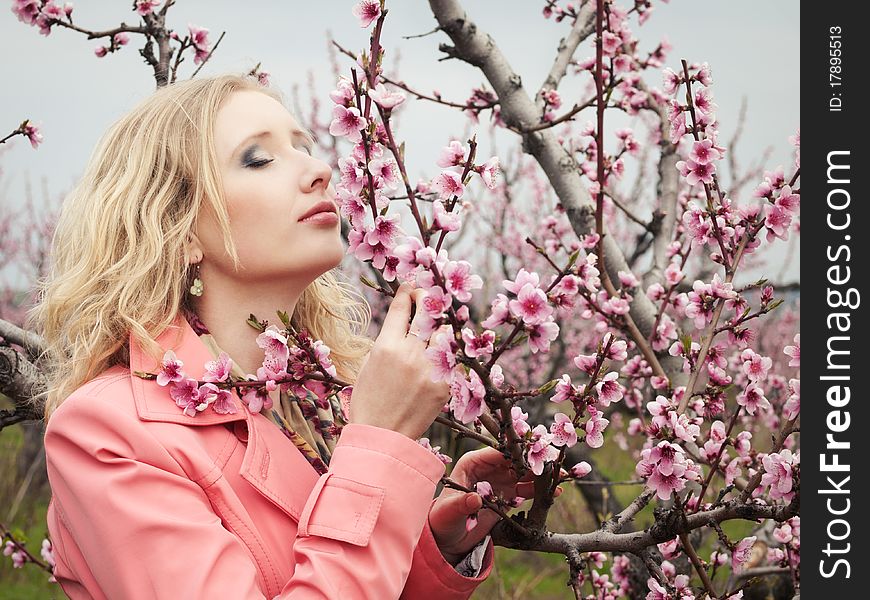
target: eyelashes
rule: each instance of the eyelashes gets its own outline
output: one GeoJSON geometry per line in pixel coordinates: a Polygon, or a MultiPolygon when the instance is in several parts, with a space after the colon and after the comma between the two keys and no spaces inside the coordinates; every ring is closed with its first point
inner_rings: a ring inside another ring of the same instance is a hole
{"type": "MultiPolygon", "coordinates": [[[[258,159],[254,158],[254,152],[259,146],[253,145],[246,150],[242,160],[244,167],[258,169],[256,168],[261,168],[275,160],[273,159],[258,159]]],[[[311,147],[308,143],[302,146],[302,148],[309,156],[313,156],[311,147]]]]}

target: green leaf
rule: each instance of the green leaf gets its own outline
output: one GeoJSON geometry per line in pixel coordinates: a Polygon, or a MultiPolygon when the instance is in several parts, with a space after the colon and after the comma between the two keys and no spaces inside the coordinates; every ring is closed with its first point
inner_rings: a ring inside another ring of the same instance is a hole
{"type": "Polygon", "coordinates": [[[690,351],[691,353],[691,347],[692,339],[690,335],[686,334],[680,338],[682,343],[685,355],[687,357],[691,356],[690,351]]]}
{"type": "Polygon", "coordinates": [[[380,289],[378,285],[363,275],[360,275],[360,282],[374,290],[379,291],[380,289]]]}
{"type": "Polygon", "coordinates": [[[285,311],[276,311],[279,318],[285,327],[287,329],[291,329],[291,324],[289,314],[285,311]]]}
{"type": "Polygon", "coordinates": [[[578,258],[580,251],[579,247],[577,250],[576,250],[570,255],[569,260],[567,267],[569,269],[573,266],[578,258]]]}
{"type": "Polygon", "coordinates": [[[546,394],[552,390],[557,385],[560,380],[558,379],[554,379],[549,381],[540,387],[538,389],[538,394],[542,395],[546,394]]]}
{"type": "Polygon", "coordinates": [[[253,313],[250,313],[248,318],[245,322],[255,329],[261,332],[265,330],[265,328],[262,324],[253,313]]]}

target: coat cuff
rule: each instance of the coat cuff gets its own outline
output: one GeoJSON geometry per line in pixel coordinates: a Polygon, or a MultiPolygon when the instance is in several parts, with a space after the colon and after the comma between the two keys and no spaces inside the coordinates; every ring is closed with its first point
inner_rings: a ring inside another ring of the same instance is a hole
{"type": "Polygon", "coordinates": [[[405,523],[416,530],[412,535],[416,537],[427,517],[427,510],[436,486],[444,472],[445,466],[434,454],[410,438],[393,431],[373,426],[358,424],[348,424],[344,428],[330,460],[329,470],[316,483],[301,513],[298,525],[298,537],[319,536],[364,547],[369,544],[379,522],[405,523]]]}
{"type": "Polygon", "coordinates": [[[463,600],[469,598],[474,591],[489,575],[493,567],[494,547],[491,537],[487,542],[480,574],[475,577],[467,577],[457,572],[455,567],[446,560],[438,547],[427,519],[415,551],[411,574],[405,588],[402,598],[435,597],[447,600],[463,600]]]}

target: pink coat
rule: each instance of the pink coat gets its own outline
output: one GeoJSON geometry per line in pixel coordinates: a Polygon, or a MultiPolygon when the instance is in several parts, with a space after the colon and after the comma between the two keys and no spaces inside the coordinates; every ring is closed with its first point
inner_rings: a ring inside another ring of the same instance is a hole
{"type": "MultiPolygon", "coordinates": [[[[357,599],[424,598],[465,599],[491,573],[493,558],[492,541],[488,544],[480,577],[463,577],[443,558],[433,538],[427,517],[437,483],[446,468],[433,454],[409,438],[390,430],[353,423],[344,427],[326,474],[320,476],[276,425],[261,414],[251,414],[234,394],[237,413],[221,415],[209,410],[187,417],[157,382],[131,375],[131,370],[156,373],[158,368],[131,339],[131,368],[115,366],[76,390],[51,416],[44,440],[52,495],[46,518],[56,561],[55,578],[70,598],[136,600],[172,598],[245,599],[357,599]]],[[[199,376],[211,354],[182,316],[157,340],[164,349],[173,349],[192,376],[199,376]]]]}

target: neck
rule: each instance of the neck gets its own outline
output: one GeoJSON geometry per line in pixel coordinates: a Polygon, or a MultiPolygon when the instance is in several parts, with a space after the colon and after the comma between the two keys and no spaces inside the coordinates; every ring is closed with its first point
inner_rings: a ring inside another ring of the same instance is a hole
{"type": "Polygon", "coordinates": [[[230,281],[212,273],[201,297],[193,297],[193,305],[200,319],[220,346],[246,374],[254,374],[262,364],[265,352],[255,343],[259,332],[246,322],[252,313],[257,319],[282,327],[277,311],[285,311],[292,317],[297,302],[305,287],[296,283],[288,285],[287,281],[257,282],[246,282],[241,286],[237,280],[230,281]]]}

